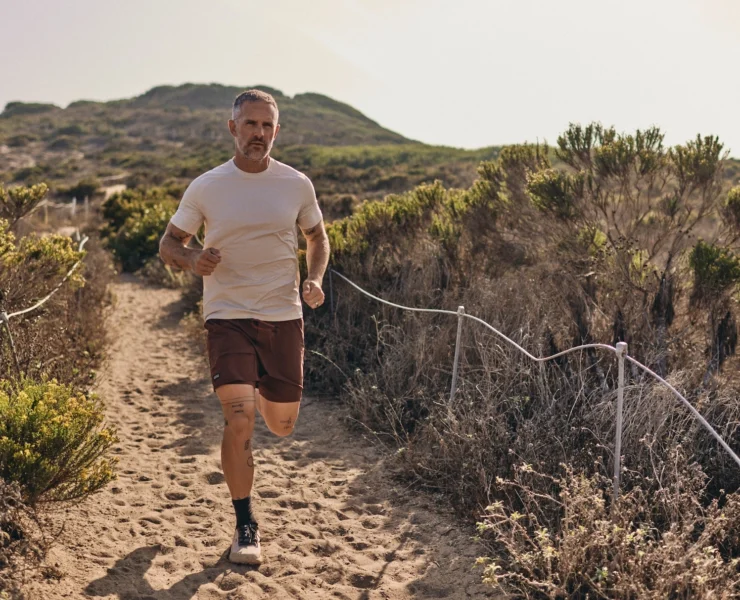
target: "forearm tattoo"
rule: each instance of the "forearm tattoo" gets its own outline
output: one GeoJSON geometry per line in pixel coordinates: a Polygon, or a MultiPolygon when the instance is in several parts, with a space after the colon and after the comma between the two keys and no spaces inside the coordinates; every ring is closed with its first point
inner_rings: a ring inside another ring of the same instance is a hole
{"type": "Polygon", "coordinates": [[[306,231],[305,234],[307,242],[306,257],[308,272],[308,278],[321,281],[328,265],[330,253],[330,247],[328,238],[321,223],[320,224],[306,231]]]}
{"type": "Polygon", "coordinates": [[[162,239],[160,243],[160,254],[165,264],[184,270],[188,270],[192,268],[190,261],[190,257],[192,250],[188,249],[185,245],[192,236],[184,232],[174,231],[168,231],[162,239]]]}

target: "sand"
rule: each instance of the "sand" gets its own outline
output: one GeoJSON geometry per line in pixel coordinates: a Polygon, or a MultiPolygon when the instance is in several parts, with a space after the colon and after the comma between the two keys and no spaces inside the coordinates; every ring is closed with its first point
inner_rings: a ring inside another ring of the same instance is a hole
{"type": "Polygon", "coordinates": [[[472,541],[474,530],[438,508],[432,497],[407,490],[384,472],[383,456],[370,443],[346,428],[343,409],[337,402],[305,398],[294,434],[284,439],[270,435],[259,418],[254,437],[256,476],[253,497],[261,532],[264,563],[258,568],[230,564],[226,559],[234,524],[230,499],[220,468],[219,453],[222,418],[217,398],[210,387],[202,352],[179,323],[182,311],[179,292],[150,286],[130,276],[121,276],[114,285],[115,302],[109,322],[113,340],[109,358],[101,373],[97,390],[106,401],[107,418],[119,431],[120,443],[113,449],[119,460],[118,479],[100,493],[54,517],[65,526],[46,561],[61,578],[33,581],[28,587],[30,599],[93,598],[132,600],[305,598],[318,599],[494,598],[496,594],[480,583],[480,570],[472,568],[479,550],[472,541]]]}

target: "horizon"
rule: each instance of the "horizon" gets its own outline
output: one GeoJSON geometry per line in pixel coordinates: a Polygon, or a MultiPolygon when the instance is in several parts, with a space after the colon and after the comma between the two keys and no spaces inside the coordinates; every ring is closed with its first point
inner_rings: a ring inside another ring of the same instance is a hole
{"type": "Polygon", "coordinates": [[[319,93],[351,106],[385,128],[422,143],[463,148],[477,148],[527,142],[553,143],[569,124],[597,122],[627,133],[657,125],[666,136],[665,145],[683,144],[699,135],[716,135],[733,157],[740,157],[740,114],[734,103],[740,96],[740,82],[731,76],[731,56],[740,56],[740,5],[730,0],[658,0],[605,3],[596,8],[585,0],[566,0],[555,6],[536,0],[510,5],[501,1],[460,0],[453,8],[440,1],[406,0],[401,6],[389,0],[317,0],[310,9],[295,0],[277,0],[270,5],[223,0],[204,6],[196,0],[183,0],[174,12],[164,3],[150,4],[135,0],[125,6],[100,6],[92,0],[73,0],[63,7],[44,0],[19,5],[2,0],[12,22],[0,67],[0,107],[12,101],[52,103],[64,107],[77,100],[109,101],[135,97],[157,86],[204,82],[241,87],[237,80],[273,87],[292,97],[301,93],[319,93]],[[460,98],[468,110],[458,109],[460,98]],[[86,35],[68,35],[77,29],[86,35]]]}

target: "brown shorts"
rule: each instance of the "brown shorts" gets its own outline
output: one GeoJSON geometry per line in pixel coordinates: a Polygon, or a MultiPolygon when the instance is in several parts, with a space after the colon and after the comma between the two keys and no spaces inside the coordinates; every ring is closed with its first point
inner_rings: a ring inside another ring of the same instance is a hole
{"type": "Polygon", "coordinates": [[[303,385],[303,362],[304,352],[303,319],[271,322],[252,319],[208,319],[204,326],[208,332],[207,344],[213,390],[224,384],[245,383],[258,387],[262,396],[269,401],[280,402],[296,402],[301,400],[303,385]]]}

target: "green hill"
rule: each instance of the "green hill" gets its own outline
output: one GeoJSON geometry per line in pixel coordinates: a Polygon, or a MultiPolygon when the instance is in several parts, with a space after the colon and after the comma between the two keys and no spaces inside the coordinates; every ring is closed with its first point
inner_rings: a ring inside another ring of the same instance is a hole
{"type": "MultiPolygon", "coordinates": [[[[234,145],[226,125],[233,100],[244,88],[214,84],[186,84],[177,86],[158,86],[134,98],[103,102],[80,100],[63,109],[49,104],[11,102],[0,115],[0,182],[29,184],[42,181],[51,185],[53,191],[62,192],[80,181],[119,175],[131,186],[156,185],[184,186],[194,177],[231,157],[234,145]]],[[[385,128],[352,107],[321,94],[305,93],[290,97],[268,86],[255,86],[273,94],[279,104],[281,132],[272,155],[306,172],[315,182],[320,199],[326,206],[337,204],[341,214],[358,201],[408,189],[427,180],[441,179],[447,186],[464,187],[473,181],[478,162],[496,157],[497,147],[474,151],[428,146],[408,139],[385,128]]]]}
{"type": "MultiPolygon", "coordinates": [[[[245,88],[215,84],[159,85],[134,98],[102,102],[79,100],[62,109],[54,104],[10,102],[0,114],[0,182],[8,184],[48,183],[55,194],[73,194],[111,176],[131,187],[166,186],[175,194],[201,173],[229,159],[233,151],[233,142],[226,125],[234,97],[245,88]]],[[[363,199],[379,199],[390,193],[403,192],[425,182],[440,180],[446,187],[465,188],[473,184],[479,162],[497,158],[500,147],[471,150],[431,146],[416,142],[385,128],[351,106],[318,93],[304,93],[291,97],[267,86],[255,86],[273,94],[280,107],[281,130],[272,155],[311,176],[328,218],[343,216],[363,199]]],[[[729,161],[725,174],[730,183],[740,183],[740,161],[729,161]]]]}

